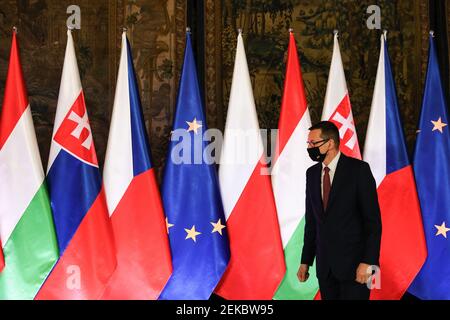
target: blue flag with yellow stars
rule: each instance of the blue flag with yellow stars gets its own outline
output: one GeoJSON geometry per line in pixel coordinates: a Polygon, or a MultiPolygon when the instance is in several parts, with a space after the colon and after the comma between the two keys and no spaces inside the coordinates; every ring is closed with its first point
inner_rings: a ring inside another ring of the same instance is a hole
{"type": "Polygon", "coordinates": [[[417,187],[421,208],[428,253],[427,259],[421,270],[413,282],[408,291],[419,298],[424,299],[450,299],[450,133],[448,123],[448,115],[439,72],[438,60],[433,36],[431,33],[428,67],[419,128],[414,155],[414,168],[417,187]]]}
{"type": "Polygon", "coordinates": [[[205,300],[210,297],[226,269],[230,256],[229,243],[215,164],[211,163],[213,155],[207,147],[209,143],[204,137],[207,130],[206,121],[199,89],[196,69],[189,32],[187,32],[185,54],[172,133],[165,168],[162,187],[162,195],[173,263],[173,273],[159,298],[165,300],[205,300]]]}

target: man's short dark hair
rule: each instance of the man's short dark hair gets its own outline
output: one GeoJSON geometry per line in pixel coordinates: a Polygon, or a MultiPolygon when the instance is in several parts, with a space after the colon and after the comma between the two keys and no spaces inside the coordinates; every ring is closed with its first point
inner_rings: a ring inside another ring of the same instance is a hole
{"type": "Polygon", "coordinates": [[[334,141],[337,148],[339,148],[340,142],[340,140],[339,131],[337,127],[333,122],[329,121],[322,121],[318,123],[309,128],[310,131],[320,129],[321,131],[321,138],[324,139],[330,139],[334,141]]]}

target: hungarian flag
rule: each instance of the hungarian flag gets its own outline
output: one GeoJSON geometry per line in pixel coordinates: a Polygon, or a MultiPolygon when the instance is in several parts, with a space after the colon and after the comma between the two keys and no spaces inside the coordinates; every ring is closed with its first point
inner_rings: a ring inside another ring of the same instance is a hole
{"type": "MultiPolygon", "coordinates": [[[[3,107],[0,120],[0,232],[6,266],[0,274],[0,300],[18,300],[33,299],[50,272],[58,257],[58,248],[47,189],[44,181],[45,177],[38,148],[31,112],[21,66],[16,32],[13,32],[9,66],[6,83],[3,107]]],[[[0,253],[0,271],[4,266],[3,255],[0,253]]]]}
{"type": "Polygon", "coordinates": [[[37,299],[95,299],[99,298],[116,267],[114,240],[99,169],[77,64],[71,31],[68,31],[68,38],[50,153],[47,177],[60,254],[60,259],[37,295],[37,299]]]}
{"type": "Polygon", "coordinates": [[[230,240],[231,257],[229,266],[216,290],[219,295],[227,299],[272,299],[286,271],[277,213],[269,174],[264,153],[264,147],[262,142],[243,42],[242,35],[238,34],[237,49],[222,151],[220,159],[219,180],[230,240]]]}
{"type": "Polygon", "coordinates": [[[122,49],[113,111],[104,168],[104,186],[115,239],[117,254],[117,268],[112,277],[102,298],[107,299],[157,299],[172,271],[171,258],[162,203],[152,164],[149,144],[139,96],[139,92],[134,70],[130,45],[124,32],[122,36],[122,49]]]}
{"type": "Polygon", "coordinates": [[[314,164],[308,155],[306,142],[311,124],[295,40],[293,33],[290,32],[285,82],[280,117],[276,151],[272,173],[272,184],[278,215],[287,270],[283,280],[273,299],[279,300],[296,299],[313,299],[318,292],[318,282],[315,276],[315,267],[311,268],[311,277],[306,283],[300,283],[297,276],[303,244],[304,230],[306,170],[314,164]]]}
{"type": "Polygon", "coordinates": [[[348,156],[361,159],[361,155],[356,132],[349,95],[346,83],[345,75],[340,51],[337,31],[334,36],[334,45],[332,58],[322,116],[322,120],[331,121],[338,127],[341,141],[340,146],[341,152],[348,156]]]}
{"type": "Polygon", "coordinates": [[[381,38],[381,45],[379,62],[364,150],[364,160],[368,162],[377,184],[377,190],[381,213],[383,229],[380,256],[380,278],[374,277],[375,282],[381,280],[379,290],[376,283],[371,283],[375,286],[371,293],[371,299],[400,299],[413,281],[425,261],[427,253],[419,201],[416,188],[413,170],[410,164],[399,112],[396,91],[385,37],[384,34],[381,38]]]}

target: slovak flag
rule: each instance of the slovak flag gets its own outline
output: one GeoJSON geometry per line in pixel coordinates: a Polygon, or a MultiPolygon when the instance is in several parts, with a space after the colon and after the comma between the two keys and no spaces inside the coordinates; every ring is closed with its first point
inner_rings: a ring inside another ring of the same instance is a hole
{"type": "Polygon", "coordinates": [[[130,46],[126,36],[126,31],[122,34],[122,50],[113,111],[104,168],[104,184],[109,212],[111,217],[117,252],[117,268],[110,280],[102,299],[133,299],[138,300],[157,299],[172,273],[172,264],[165,218],[162,203],[151,160],[150,148],[146,131],[133,64],[130,46]]]}
{"type": "Polygon", "coordinates": [[[39,292],[36,299],[61,299],[66,300],[75,299],[80,300],[87,299],[91,300],[99,298],[116,267],[115,246],[97,159],[78,69],[72,35],[69,30],[55,121],[48,166],[47,179],[60,254],[59,260],[39,292]]]}
{"type": "Polygon", "coordinates": [[[335,31],[334,40],[334,45],[325,99],[322,116],[322,120],[333,122],[339,129],[341,143],[340,144],[340,151],[346,155],[354,158],[361,159],[361,154],[358,142],[357,134],[350,101],[349,94],[347,87],[344,70],[338,40],[338,33],[335,31]]]}

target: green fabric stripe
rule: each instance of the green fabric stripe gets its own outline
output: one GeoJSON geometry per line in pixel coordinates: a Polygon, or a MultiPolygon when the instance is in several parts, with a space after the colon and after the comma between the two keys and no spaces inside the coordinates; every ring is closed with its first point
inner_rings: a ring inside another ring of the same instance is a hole
{"type": "Polygon", "coordinates": [[[305,219],[303,217],[296,230],[286,246],[285,250],[286,268],[287,266],[286,274],[273,299],[276,300],[313,300],[319,290],[318,282],[316,275],[315,263],[310,269],[310,277],[306,282],[300,283],[297,277],[297,273],[300,265],[301,255],[303,244],[305,219]]]}
{"type": "Polygon", "coordinates": [[[33,299],[50,272],[58,257],[58,249],[56,236],[49,202],[49,198],[45,183],[44,183],[37,192],[27,209],[16,226],[13,232],[4,247],[5,264],[5,269],[0,274],[0,300],[24,300],[33,299]]]}

